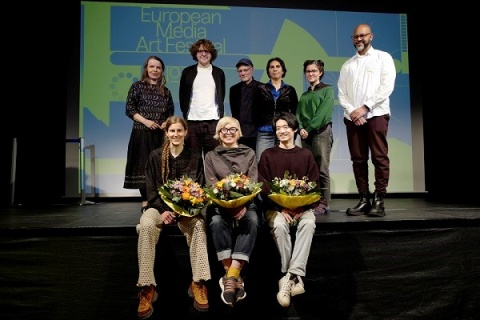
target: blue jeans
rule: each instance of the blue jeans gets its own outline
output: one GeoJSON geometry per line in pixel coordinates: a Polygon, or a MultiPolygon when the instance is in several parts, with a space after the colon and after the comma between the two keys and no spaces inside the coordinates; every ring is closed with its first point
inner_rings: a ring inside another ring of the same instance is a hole
{"type": "Polygon", "coordinates": [[[319,168],[320,176],[320,185],[322,198],[321,202],[327,205],[329,200],[331,199],[330,180],[330,174],[329,170],[330,162],[330,157],[333,144],[333,133],[332,126],[328,125],[325,130],[319,133],[313,131],[309,133],[307,139],[302,139],[302,147],[310,150],[313,154],[316,162],[319,168]]]}
{"type": "Polygon", "coordinates": [[[217,255],[218,261],[230,258],[237,260],[242,260],[248,262],[256,241],[259,225],[259,220],[256,205],[252,202],[247,208],[245,215],[241,219],[237,220],[233,219],[223,208],[212,205],[212,209],[208,211],[212,214],[209,224],[213,241],[217,255]]]}
{"type": "Polygon", "coordinates": [[[256,160],[258,164],[260,159],[262,152],[267,149],[275,146],[278,142],[275,132],[258,132],[256,146],[256,160]]]}

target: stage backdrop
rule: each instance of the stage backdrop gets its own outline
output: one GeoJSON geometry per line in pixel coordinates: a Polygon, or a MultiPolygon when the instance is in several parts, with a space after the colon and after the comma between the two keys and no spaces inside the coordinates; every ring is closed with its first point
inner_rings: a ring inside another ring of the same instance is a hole
{"type": "MultiPolygon", "coordinates": [[[[148,55],[159,55],[166,64],[167,87],[171,90],[175,104],[175,114],[181,115],[178,99],[179,78],[184,67],[196,63],[188,51],[191,44],[201,38],[207,38],[214,42],[219,54],[214,64],[225,71],[227,88],[239,81],[235,65],[240,58],[247,57],[253,61],[255,68],[254,78],[264,82],[268,80],[265,70],[267,60],[276,56],[283,58],[289,71],[283,81],[294,86],[299,96],[308,88],[302,70],[305,59],[323,59],[326,71],[322,82],[332,85],[337,96],[337,82],[341,65],[356,52],[350,39],[355,26],[360,23],[370,23],[374,35],[373,46],[390,53],[394,58],[397,74],[395,88],[391,98],[392,115],[389,128],[389,152],[391,163],[390,193],[425,192],[423,160],[423,127],[412,124],[412,113],[421,118],[421,112],[412,106],[409,79],[407,13],[354,12],[254,7],[210,6],[99,2],[81,2],[79,106],[67,116],[67,139],[85,138],[84,170],[77,144],[67,144],[66,165],[66,196],[77,196],[82,185],[88,196],[112,197],[139,196],[138,191],[122,189],[128,141],[133,121],[125,115],[125,101],[129,86],[141,76],[141,66],[148,55]]],[[[331,193],[347,194],[356,192],[343,122],[343,112],[336,98],[333,122],[334,143],[331,156],[331,193]]],[[[226,101],[226,115],[230,115],[228,91],[226,101]]]]}

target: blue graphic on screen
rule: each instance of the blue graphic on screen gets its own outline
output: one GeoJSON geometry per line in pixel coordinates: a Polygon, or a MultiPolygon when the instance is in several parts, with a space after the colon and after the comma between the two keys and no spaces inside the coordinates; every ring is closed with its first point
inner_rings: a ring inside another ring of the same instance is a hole
{"type": "MultiPolygon", "coordinates": [[[[390,53],[394,59],[397,71],[395,89],[391,97],[392,115],[389,128],[390,155],[392,168],[390,192],[413,192],[411,109],[408,62],[407,19],[406,14],[393,14],[266,8],[134,4],[82,2],[82,24],[80,110],[80,132],[95,149],[95,180],[87,174],[87,190],[92,193],[109,196],[138,196],[138,192],[123,189],[124,170],[128,141],[133,121],[125,115],[125,101],[129,86],[140,78],[143,61],[150,55],[159,55],[166,64],[167,87],[171,90],[175,105],[175,113],[180,116],[178,90],[181,71],[188,65],[196,64],[189,52],[190,44],[201,38],[207,38],[214,42],[219,54],[213,64],[223,69],[227,78],[226,114],[230,115],[228,88],[239,81],[235,66],[239,59],[247,57],[253,61],[255,69],[254,78],[263,82],[269,81],[265,71],[267,60],[277,56],[284,60],[288,71],[284,81],[294,86],[299,96],[305,91],[308,85],[303,74],[303,62],[308,59],[322,59],[325,63],[325,74],[322,81],[333,86],[336,96],[338,78],[341,64],[356,53],[351,38],[354,27],[360,23],[369,23],[374,34],[373,47],[390,53]]],[[[333,122],[334,144],[331,157],[332,193],[356,193],[343,122],[343,109],[336,103],[333,122]]]]}

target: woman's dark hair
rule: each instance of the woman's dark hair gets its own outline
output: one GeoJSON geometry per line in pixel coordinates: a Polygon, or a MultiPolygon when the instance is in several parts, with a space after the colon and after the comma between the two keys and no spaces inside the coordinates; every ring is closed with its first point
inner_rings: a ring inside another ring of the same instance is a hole
{"type": "Polygon", "coordinates": [[[324,74],[324,62],[321,60],[306,60],[303,65],[303,72],[305,73],[308,66],[313,64],[314,65],[318,68],[319,72],[321,73],[319,78],[320,80],[323,78],[324,74]]]}
{"type": "Polygon", "coordinates": [[[266,66],[266,71],[269,78],[270,78],[269,69],[270,64],[274,61],[278,61],[279,62],[281,66],[283,71],[282,78],[284,78],[285,77],[287,72],[287,67],[286,69],[285,63],[282,59],[278,57],[274,57],[274,58],[269,59],[266,66]]]}
{"type": "Polygon", "coordinates": [[[287,122],[288,126],[294,130],[294,131],[298,129],[299,127],[299,125],[298,120],[297,120],[295,115],[289,112],[282,112],[280,113],[275,115],[272,122],[274,130],[276,127],[276,122],[279,120],[283,120],[287,122]]]}

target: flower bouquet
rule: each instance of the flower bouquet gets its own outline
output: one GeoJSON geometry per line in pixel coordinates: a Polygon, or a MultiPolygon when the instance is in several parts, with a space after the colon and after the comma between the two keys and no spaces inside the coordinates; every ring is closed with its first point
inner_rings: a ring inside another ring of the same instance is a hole
{"type": "Polygon", "coordinates": [[[222,207],[227,208],[238,208],[254,198],[261,190],[262,182],[258,183],[253,181],[246,175],[242,173],[235,173],[228,176],[217,182],[210,188],[204,188],[204,189],[210,200],[222,207]]]}
{"type": "Polygon", "coordinates": [[[320,190],[314,181],[309,181],[308,177],[303,177],[302,179],[298,179],[296,175],[291,176],[288,171],[286,171],[283,178],[275,177],[269,184],[271,192],[268,197],[277,204],[290,210],[294,210],[300,207],[312,204],[320,200],[321,197],[320,190]]]}
{"type": "Polygon", "coordinates": [[[190,217],[197,215],[201,213],[201,209],[209,205],[209,201],[204,191],[200,185],[187,176],[183,176],[181,179],[175,180],[169,180],[162,186],[158,190],[163,201],[178,215],[190,217]]]}

